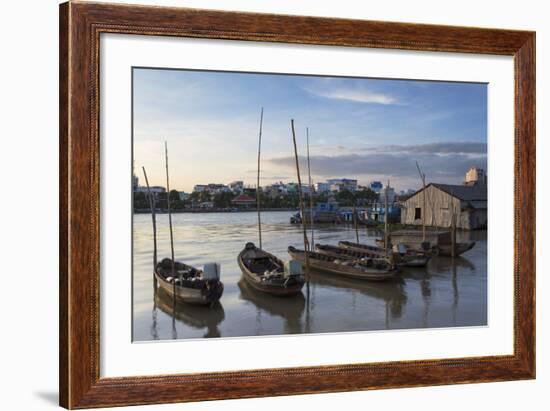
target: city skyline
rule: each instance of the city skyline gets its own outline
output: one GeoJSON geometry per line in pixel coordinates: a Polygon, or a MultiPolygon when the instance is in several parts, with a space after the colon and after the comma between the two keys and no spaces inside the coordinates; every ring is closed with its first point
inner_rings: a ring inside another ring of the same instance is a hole
{"type": "MultiPolygon", "coordinates": [[[[209,182],[202,184],[197,184],[188,191],[186,191],[171,187],[171,191],[176,191],[185,194],[190,194],[194,192],[209,191],[213,192],[225,189],[231,189],[232,183],[242,183],[242,189],[249,190],[256,190],[256,181],[249,184],[245,181],[237,180],[230,180],[232,181],[209,182]],[[212,186],[223,186],[221,187],[210,187],[212,186]]],[[[367,189],[377,192],[384,189],[387,185],[381,181],[372,181],[364,185],[357,183],[356,191],[367,189]],[[373,188],[372,184],[380,184],[380,187],[373,188]]],[[[278,185],[287,186],[298,186],[297,181],[290,180],[286,181],[279,180],[268,184],[259,185],[261,189],[265,190],[278,185]]],[[[147,187],[144,183],[144,179],[140,179],[140,177],[134,174],[134,190],[138,189],[138,191],[147,192],[147,187]]],[[[333,190],[321,189],[318,188],[319,185],[331,185],[326,181],[321,181],[317,182],[312,182],[313,192],[325,192],[333,190]]],[[[154,191],[162,190],[166,192],[166,184],[150,185],[150,189],[154,191]]],[[[402,193],[410,193],[418,190],[409,188],[400,190],[397,194],[402,193]]],[[[302,181],[302,189],[309,192],[309,183],[302,181]]],[[[341,178],[343,179],[326,179],[329,180],[347,180],[358,181],[355,179],[341,178]]],[[[390,183],[389,189],[396,189],[390,183]]],[[[234,189],[230,191],[236,191],[234,189]]]]}
{"type": "Polygon", "coordinates": [[[473,166],[487,169],[487,96],[485,84],[304,76],[146,69],[133,69],[134,113],[134,156],[135,172],[142,183],[141,165],[146,167],[151,185],[165,185],[164,154],[164,140],[169,144],[171,188],[190,193],[196,184],[223,183],[239,180],[255,184],[260,108],[264,107],[262,146],[262,186],[281,181],[297,181],[289,119],[295,120],[303,183],[307,183],[305,127],[309,127],[312,179],[314,183],[342,177],[357,179],[360,185],[367,186],[372,181],[388,182],[397,190],[418,189],[420,185],[415,161],[420,162],[429,182],[461,184],[466,170],[473,166]]]}

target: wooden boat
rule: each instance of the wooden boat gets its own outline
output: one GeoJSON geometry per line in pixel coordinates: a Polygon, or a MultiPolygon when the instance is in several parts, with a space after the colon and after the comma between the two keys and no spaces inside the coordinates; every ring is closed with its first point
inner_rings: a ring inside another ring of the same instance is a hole
{"type": "Polygon", "coordinates": [[[273,295],[284,296],[290,296],[300,294],[305,281],[304,277],[301,273],[295,274],[285,272],[284,262],[272,254],[256,247],[252,242],[248,242],[238,256],[238,263],[245,279],[254,289],[273,295]]]}
{"type": "Polygon", "coordinates": [[[224,287],[222,282],[217,278],[205,278],[204,271],[177,261],[175,263],[175,275],[172,274],[172,259],[166,258],[155,266],[154,275],[157,282],[157,286],[172,298],[175,298],[177,302],[200,305],[211,305],[219,300],[222,296],[224,287]]]}
{"type": "MultiPolygon", "coordinates": [[[[309,263],[311,268],[342,276],[360,279],[376,281],[381,281],[393,279],[398,271],[385,259],[379,258],[371,258],[356,260],[347,259],[315,252],[308,251],[309,263]]],[[[299,250],[292,246],[288,246],[288,252],[292,258],[304,263],[305,259],[305,251],[299,250]]]]}
{"type": "MultiPolygon", "coordinates": [[[[337,224],[342,222],[342,220],[338,213],[334,211],[314,210],[312,214],[313,214],[313,223],[320,224],[337,224]]],[[[302,217],[299,211],[290,217],[290,224],[302,224],[302,217]]],[[[308,209],[305,213],[305,220],[306,224],[312,224],[311,219],[310,211],[308,209]]]]}
{"type": "MultiPolygon", "coordinates": [[[[423,240],[423,235],[422,231],[416,230],[397,230],[389,234],[389,239],[392,244],[404,244],[407,248],[418,251],[427,250],[431,249],[440,256],[452,256],[452,240],[450,231],[426,231],[425,240],[423,240]]],[[[458,256],[470,250],[475,246],[475,242],[457,242],[455,245],[455,251],[454,255],[458,256]]],[[[377,239],[376,244],[383,245],[383,239],[377,239]]]]}
{"type": "MultiPolygon", "coordinates": [[[[386,258],[384,252],[365,250],[361,250],[357,249],[340,247],[330,245],[320,244],[315,245],[316,252],[328,255],[350,259],[377,258],[386,258]]],[[[356,242],[351,244],[357,244],[356,242]]]]}
{"type": "Polygon", "coordinates": [[[384,248],[379,247],[366,244],[359,243],[347,241],[340,241],[337,246],[342,249],[354,249],[365,253],[373,257],[385,257],[385,252],[384,248]]]}
{"type": "MultiPolygon", "coordinates": [[[[157,262],[157,245],[155,203],[155,198],[151,192],[145,168],[143,166],[143,171],[147,187],[152,218],[153,234],[153,267],[155,291],[159,288],[163,290],[173,299],[175,303],[180,302],[199,305],[212,305],[221,298],[224,288],[219,276],[219,265],[214,263],[205,265],[204,270],[200,270],[196,268],[175,260],[173,231],[170,202],[169,197],[167,203],[171,252],[171,258],[165,258],[161,261],[157,262]]],[[[170,194],[168,156],[168,147],[165,141],[166,191],[170,194]]]]}
{"type": "MultiPolygon", "coordinates": [[[[411,250],[407,248],[401,252],[392,250],[391,256],[396,264],[401,267],[424,267],[432,257],[433,253],[415,250],[411,250]]],[[[352,253],[348,255],[363,255],[363,257],[385,257],[386,253],[384,248],[364,244],[345,241],[340,241],[337,246],[339,247],[327,246],[336,249],[340,248],[352,253]]],[[[335,251],[330,248],[326,251],[335,251]]]]}

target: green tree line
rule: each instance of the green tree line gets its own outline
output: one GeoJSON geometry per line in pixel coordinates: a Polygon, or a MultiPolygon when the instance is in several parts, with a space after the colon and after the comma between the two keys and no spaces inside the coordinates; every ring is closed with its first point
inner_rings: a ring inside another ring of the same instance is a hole
{"type": "MultiPolygon", "coordinates": [[[[186,200],[181,199],[179,193],[175,190],[171,190],[169,195],[171,208],[175,210],[180,210],[185,208],[198,207],[201,203],[212,201],[215,208],[233,208],[234,206],[231,201],[238,195],[229,192],[223,192],[212,195],[207,192],[192,192],[186,200]]],[[[321,193],[313,195],[313,202],[314,206],[321,203],[326,203],[331,195],[341,206],[364,205],[376,201],[378,196],[375,192],[369,189],[352,192],[345,190],[335,193],[321,193]]],[[[295,208],[299,207],[299,197],[298,193],[291,193],[274,197],[262,192],[260,196],[261,208],[295,208]]],[[[146,193],[142,192],[134,192],[134,208],[144,210],[149,209],[149,202],[146,193]]],[[[161,193],[156,195],[156,208],[161,209],[167,209],[166,193],[161,193]]],[[[247,189],[244,193],[256,200],[256,193],[254,189],[247,189]]],[[[309,195],[305,193],[304,198],[306,207],[309,207],[310,202],[309,195]]]]}

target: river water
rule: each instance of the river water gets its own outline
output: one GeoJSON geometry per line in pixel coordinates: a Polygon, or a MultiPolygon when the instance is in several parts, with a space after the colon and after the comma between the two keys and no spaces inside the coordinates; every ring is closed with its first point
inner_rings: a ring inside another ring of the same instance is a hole
{"type": "MultiPolygon", "coordinates": [[[[219,304],[212,308],[178,305],[174,317],[171,299],[160,292],[154,293],[152,270],[153,249],[151,215],[147,214],[134,214],[133,240],[133,340],[140,341],[213,337],[227,337],[399,329],[464,326],[487,325],[487,231],[458,232],[458,241],[473,240],[477,242],[474,248],[458,258],[434,257],[425,268],[403,268],[398,281],[381,283],[339,278],[328,274],[312,273],[308,299],[305,285],[302,295],[289,298],[277,298],[257,292],[244,283],[236,259],[247,241],[257,242],[257,214],[253,212],[230,213],[172,214],[173,221],[176,259],[200,268],[206,262],[219,262],[225,289],[219,304]]],[[[262,232],[263,248],[285,260],[289,258],[286,249],[290,244],[303,249],[301,226],[288,224],[292,212],[264,212],[262,216],[262,232]]],[[[326,225],[315,228],[315,243],[336,244],[341,240],[355,241],[355,230],[349,225],[326,225]]],[[[168,220],[167,214],[157,215],[157,229],[160,260],[170,254],[168,220]]],[[[359,231],[360,241],[372,244],[380,232],[362,227],[359,231]]]]}

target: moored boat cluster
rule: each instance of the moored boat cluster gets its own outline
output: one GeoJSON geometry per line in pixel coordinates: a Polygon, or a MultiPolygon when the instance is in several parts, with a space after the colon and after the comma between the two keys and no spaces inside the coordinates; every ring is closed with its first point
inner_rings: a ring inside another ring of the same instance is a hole
{"type": "MultiPolygon", "coordinates": [[[[461,243],[456,242],[455,222],[452,231],[426,231],[423,220],[423,231],[413,230],[404,230],[389,232],[386,218],[383,238],[376,240],[377,245],[370,245],[359,242],[357,213],[354,207],[353,214],[356,237],[356,242],[340,241],[337,245],[323,244],[314,244],[313,216],[309,215],[311,223],[311,244],[308,235],[307,218],[299,219],[303,229],[304,248],[300,250],[292,245],[288,247],[289,261],[285,261],[262,248],[261,214],[260,195],[257,189],[258,231],[259,247],[248,241],[236,257],[244,280],[251,288],[261,293],[277,296],[292,296],[301,295],[303,286],[308,283],[311,270],[324,272],[339,278],[350,278],[368,281],[393,281],[403,267],[424,267],[432,257],[439,255],[455,257],[471,249],[475,242],[461,243]]],[[[148,198],[152,216],[154,249],[153,264],[155,290],[160,289],[174,301],[198,305],[212,306],[222,297],[224,286],[220,277],[220,265],[216,263],[205,264],[202,270],[184,263],[175,259],[170,203],[168,199],[168,209],[171,251],[171,258],[165,258],[158,262],[157,257],[155,202],[155,196],[151,194],[145,168],[143,170],[148,190],[148,198]]],[[[306,216],[301,187],[301,180],[293,119],[291,122],[300,200],[301,216],[306,216]]],[[[258,150],[258,188],[260,179],[260,156],[263,113],[262,108],[258,150]]],[[[168,152],[166,146],[166,181],[169,190],[168,163],[168,152]]],[[[311,187],[311,175],[309,169],[309,132],[308,135],[308,163],[309,183],[311,187]]],[[[314,209],[310,197],[310,210],[314,209]]]]}

